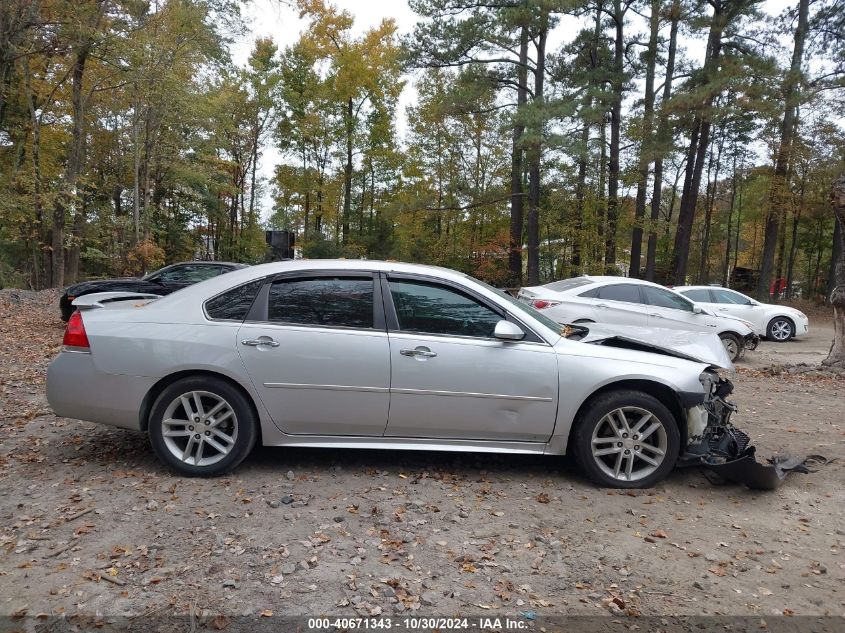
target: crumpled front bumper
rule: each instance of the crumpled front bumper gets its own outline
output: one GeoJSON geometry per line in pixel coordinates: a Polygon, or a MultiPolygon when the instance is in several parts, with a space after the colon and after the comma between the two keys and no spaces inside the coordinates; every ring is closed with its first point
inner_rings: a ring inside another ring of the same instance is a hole
{"type": "Polygon", "coordinates": [[[755,350],[758,346],[760,342],[760,336],[752,332],[744,337],[744,346],[746,350],[751,351],[755,350]]]}
{"type": "Polygon", "coordinates": [[[779,487],[790,472],[810,473],[813,466],[825,463],[825,458],[815,455],[802,458],[783,456],[774,456],[761,463],[756,460],[756,448],[751,445],[749,436],[732,425],[731,418],[738,408],[725,399],[733,392],[733,384],[723,377],[711,382],[709,392],[703,403],[687,409],[687,428],[688,442],[685,453],[679,458],[678,465],[682,467],[702,467],[726,481],[744,484],[754,490],[771,490],[779,487]]]}

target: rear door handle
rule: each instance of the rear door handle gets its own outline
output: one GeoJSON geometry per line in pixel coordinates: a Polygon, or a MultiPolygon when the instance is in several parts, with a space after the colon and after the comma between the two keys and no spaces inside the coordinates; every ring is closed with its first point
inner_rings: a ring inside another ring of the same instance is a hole
{"type": "Polygon", "coordinates": [[[261,346],[274,347],[279,347],[280,343],[268,338],[269,339],[252,339],[242,340],[241,344],[245,346],[249,346],[256,347],[261,346]]]}
{"type": "Polygon", "coordinates": [[[664,318],[663,315],[656,313],[651,313],[647,316],[651,317],[658,318],[664,318]]]}
{"type": "Polygon", "coordinates": [[[597,308],[605,309],[609,307],[607,304],[600,303],[595,306],[597,308]]]}
{"type": "Polygon", "coordinates": [[[437,356],[437,353],[428,350],[420,349],[400,349],[400,354],[404,356],[413,357],[432,358],[437,356]]]}

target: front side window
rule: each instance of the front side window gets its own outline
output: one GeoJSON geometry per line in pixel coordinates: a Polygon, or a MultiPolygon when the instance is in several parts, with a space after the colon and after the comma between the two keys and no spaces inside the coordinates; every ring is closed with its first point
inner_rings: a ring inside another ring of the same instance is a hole
{"type": "Polygon", "coordinates": [[[641,303],[640,295],[638,286],[633,284],[614,284],[612,285],[604,286],[599,289],[598,298],[604,300],[608,300],[635,303],[641,303]]]}
{"type": "Polygon", "coordinates": [[[693,289],[687,290],[681,292],[683,295],[696,302],[703,302],[707,303],[711,302],[710,294],[708,289],[693,289]]]}
{"type": "Polygon", "coordinates": [[[679,295],[669,291],[649,286],[644,286],[643,289],[645,293],[646,302],[650,305],[658,307],[682,310],[690,312],[693,312],[693,305],[690,301],[679,295]]]}
{"type": "Polygon", "coordinates": [[[205,307],[208,317],[212,319],[244,321],[259,290],[263,284],[263,280],[258,280],[237,287],[221,294],[207,301],[205,307]]]}
{"type": "Polygon", "coordinates": [[[269,292],[268,303],[268,320],[272,322],[327,327],[374,328],[374,288],[372,278],[338,277],[316,277],[309,278],[284,279],[273,282],[269,292]]]}
{"type": "Polygon", "coordinates": [[[413,281],[390,281],[390,289],[397,315],[400,330],[432,334],[479,337],[492,337],[496,325],[503,317],[498,313],[465,294],[439,285],[413,281]]]}
{"type": "Polygon", "coordinates": [[[750,299],[744,295],[729,290],[721,289],[712,289],[717,303],[726,304],[745,305],[750,303],[750,299]]]}

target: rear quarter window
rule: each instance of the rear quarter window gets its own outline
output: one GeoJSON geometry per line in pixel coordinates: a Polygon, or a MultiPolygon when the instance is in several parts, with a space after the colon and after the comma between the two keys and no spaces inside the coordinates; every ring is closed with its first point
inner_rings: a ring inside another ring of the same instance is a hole
{"type": "Polygon", "coordinates": [[[264,280],[258,280],[236,287],[208,300],[205,304],[205,310],[208,317],[215,320],[229,320],[244,321],[264,280]]]}

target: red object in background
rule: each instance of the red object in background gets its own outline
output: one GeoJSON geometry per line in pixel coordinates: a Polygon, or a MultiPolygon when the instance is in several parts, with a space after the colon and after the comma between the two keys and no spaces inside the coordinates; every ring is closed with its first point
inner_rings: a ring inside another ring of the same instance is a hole
{"type": "Polygon", "coordinates": [[[786,290],[787,282],[785,278],[781,277],[782,278],[776,278],[772,283],[770,287],[770,296],[778,296],[786,290]]]}

